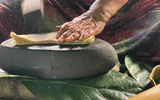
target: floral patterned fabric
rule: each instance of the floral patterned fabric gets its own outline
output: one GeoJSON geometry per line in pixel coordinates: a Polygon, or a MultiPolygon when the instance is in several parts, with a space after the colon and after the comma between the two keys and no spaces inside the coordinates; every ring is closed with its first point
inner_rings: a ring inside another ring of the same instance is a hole
{"type": "MultiPolygon", "coordinates": [[[[103,32],[96,37],[103,39],[104,40],[105,40],[113,45],[117,51],[119,55],[123,55],[130,54],[142,60],[153,62],[160,62],[160,8],[160,1],[158,0],[129,0],[127,4],[117,12],[117,14],[110,19],[105,28],[103,32]]],[[[37,28],[36,32],[45,32],[56,31],[54,26],[62,24],[67,21],[69,21],[83,13],[87,11],[92,3],[95,1],[93,0],[46,0],[45,5],[45,19],[44,23],[37,28]]],[[[26,25],[22,16],[20,8],[20,0],[2,0],[0,5],[0,42],[4,41],[5,39],[9,38],[9,33],[10,31],[14,31],[18,34],[24,34],[31,33],[33,32],[32,25],[26,25]]]]}

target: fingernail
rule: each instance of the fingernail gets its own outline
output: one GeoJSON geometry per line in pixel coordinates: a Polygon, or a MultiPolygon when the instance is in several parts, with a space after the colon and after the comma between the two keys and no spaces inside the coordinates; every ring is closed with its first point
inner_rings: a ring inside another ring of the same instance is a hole
{"type": "Polygon", "coordinates": [[[59,34],[57,34],[56,37],[57,40],[59,38],[59,34]]]}
{"type": "Polygon", "coordinates": [[[68,42],[71,42],[75,39],[72,37],[73,36],[69,37],[65,40],[68,42]]]}
{"type": "Polygon", "coordinates": [[[56,30],[60,30],[61,26],[56,26],[56,30]]]}
{"type": "Polygon", "coordinates": [[[85,34],[84,39],[86,39],[91,36],[88,35],[86,35],[85,34]]]}
{"type": "Polygon", "coordinates": [[[66,40],[67,42],[71,42],[71,38],[67,38],[66,40]]]}
{"type": "Polygon", "coordinates": [[[65,41],[62,39],[58,39],[58,43],[63,43],[65,41]]]}
{"type": "Polygon", "coordinates": [[[81,37],[78,39],[81,41],[83,41],[83,38],[81,37]]]}

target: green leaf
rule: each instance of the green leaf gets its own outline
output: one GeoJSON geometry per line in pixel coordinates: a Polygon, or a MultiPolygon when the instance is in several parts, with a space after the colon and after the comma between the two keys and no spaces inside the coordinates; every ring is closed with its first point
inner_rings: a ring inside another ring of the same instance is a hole
{"type": "Polygon", "coordinates": [[[7,77],[8,75],[4,70],[0,69],[0,78],[3,77],[7,77]]]}
{"type": "Polygon", "coordinates": [[[14,75],[9,74],[5,71],[1,69],[0,70],[0,78],[9,77],[14,78],[12,77],[17,78],[31,78],[33,77],[26,76],[14,75]]]}
{"type": "Polygon", "coordinates": [[[27,78],[20,81],[35,95],[35,96],[41,100],[126,100],[127,98],[135,95],[143,90],[139,84],[138,85],[137,81],[129,77],[124,75],[119,72],[113,71],[112,70],[107,73],[102,75],[86,78],[79,79],[65,80],[52,80],[32,79],[27,79],[27,78]]]}
{"type": "Polygon", "coordinates": [[[5,100],[38,100],[23,84],[19,81],[20,79],[13,77],[2,77],[4,78],[0,78],[0,100],[3,98],[5,98],[5,100]]]}
{"type": "Polygon", "coordinates": [[[125,59],[125,64],[128,70],[133,77],[137,80],[139,84],[143,87],[147,86],[150,82],[149,76],[151,71],[153,67],[153,66],[150,65],[143,62],[138,61],[134,59],[129,56],[126,56],[125,59]]]}
{"type": "Polygon", "coordinates": [[[121,74],[122,72],[123,74],[128,72],[128,69],[127,69],[125,64],[120,64],[118,65],[120,69],[121,74]]]}

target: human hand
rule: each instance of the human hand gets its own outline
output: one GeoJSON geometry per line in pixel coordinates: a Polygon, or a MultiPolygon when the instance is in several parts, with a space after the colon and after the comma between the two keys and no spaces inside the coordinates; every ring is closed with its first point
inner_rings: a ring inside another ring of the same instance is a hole
{"type": "Polygon", "coordinates": [[[56,38],[57,38],[59,43],[67,42],[71,42],[75,40],[79,40],[82,41],[92,36],[92,35],[96,35],[100,33],[103,29],[106,23],[102,21],[98,21],[93,18],[93,17],[85,15],[85,14],[82,15],[73,19],[72,21],[64,23],[63,25],[59,26],[57,26],[58,33],[57,34],[56,38]]]}
{"type": "Polygon", "coordinates": [[[128,0],[96,0],[89,9],[89,10],[80,16],[73,19],[72,21],[64,23],[62,26],[58,26],[57,29],[58,29],[57,38],[59,43],[67,42],[71,42],[75,40],[79,40],[82,41],[90,37],[90,36],[99,34],[104,28],[105,25],[108,20],[122,7],[128,0]]]}

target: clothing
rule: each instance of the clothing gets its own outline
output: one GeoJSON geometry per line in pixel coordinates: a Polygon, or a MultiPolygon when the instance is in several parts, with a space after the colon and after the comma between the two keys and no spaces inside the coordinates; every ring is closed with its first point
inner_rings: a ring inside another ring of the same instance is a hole
{"type": "MultiPolygon", "coordinates": [[[[113,45],[117,51],[119,55],[123,55],[130,54],[142,60],[156,62],[160,62],[160,27],[160,9],[159,11],[160,5],[160,1],[158,0],[129,0],[127,4],[122,8],[121,8],[117,14],[110,19],[102,33],[97,36],[97,37],[107,41],[113,45]]],[[[71,20],[74,18],[87,11],[92,3],[95,1],[93,0],[48,0],[48,2],[45,2],[45,23],[42,25],[40,25],[36,32],[44,32],[55,31],[55,26],[71,20]]],[[[20,5],[20,2],[16,0],[11,1],[7,0],[11,2],[8,6],[6,2],[0,5],[0,39],[1,41],[6,39],[9,38],[9,32],[14,30],[17,34],[21,34],[32,33],[32,26],[30,25],[25,25],[23,18],[20,13],[22,12],[14,9],[13,3],[14,4],[20,5]],[[1,5],[5,5],[9,8],[5,8],[5,7],[1,5]]]]}

